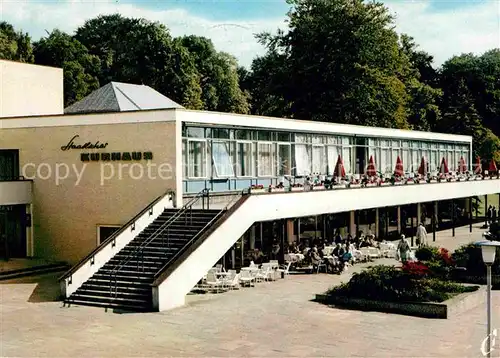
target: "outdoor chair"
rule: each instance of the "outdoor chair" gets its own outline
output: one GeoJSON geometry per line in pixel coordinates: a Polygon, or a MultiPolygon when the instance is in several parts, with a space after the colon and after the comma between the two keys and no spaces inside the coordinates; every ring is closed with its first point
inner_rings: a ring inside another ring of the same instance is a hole
{"type": "Polygon", "coordinates": [[[240,273],[239,279],[240,283],[244,286],[253,286],[251,285],[255,282],[255,278],[252,276],[250,271],[246,270],[241,270],[240,273]]]}
{"type": "Polygon", "coordinates": [[[212,291],[214,291],[217,293],[225,291],[224,286],[224,281],[217,278],[214,272],[209,272],[207,275],[206,284],[207,288],[212,291]]]}
{"type": "Polygon", "coordinates": [[[256,276],[256,280],[257,282],[268,281],[270,280],[271,268],[269,264],[263,264],[261,269],[258,272],[256,276]]]}
{"type": "Polygon", "coordinates": [[[234,290],[239,289],[240,283],[240,275],[235,273],[237,272],[235,270],[234,272],[234,276],[231,274],[224,282],[225,289],[226,288],[230,290],[234,290]]]}
{"type": "Polygon", "coordinates": [[[288,263],[284,265],[280,265],[280,267],[277,271],[282,274],[282,275],[284,278],[288,276],[289,274],[289,270],[291,266],[291,262],[288,262],[288,263]]]}

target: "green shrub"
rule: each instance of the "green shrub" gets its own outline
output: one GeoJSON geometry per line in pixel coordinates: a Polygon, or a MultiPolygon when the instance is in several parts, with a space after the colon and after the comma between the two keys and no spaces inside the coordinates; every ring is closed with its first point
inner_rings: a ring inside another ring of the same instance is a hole
{"type": "Polygon", "coordinates": [[[427,261],[436,260],[440,257],[439,250],[437,247],[427,246],[426,244],[425,246],[419,247],[415,252],[415,256],[418,261],[427,261]]]}
{"type": "Polygon", "coordinates": [[[390,266],[379,265],[367,269],[359,273],[354,274],[349,282],[333,288],[327,292],[328,294],[349,297],[383,301],[402,302],[441,302],[446,300],[456,294],[476,290],[478,287],[467,287],[456,283],[446,282],[436,278],[429,278],[406,271],[390,266]]]}
{"type": "MultiPolygon", "coordinates": [[[[468,244],[460,247],[452,254],[452,258],[455,262],[458,267],[463,267],[467,269],[467,274],[473,276],[482,276],[486,274],[486,268],[482,258],[481,248],[472,244],[468,244]]],[[[492,267],[493,274],[500,274],[500,248],[497,248],[495,261],[492,267]]]]}

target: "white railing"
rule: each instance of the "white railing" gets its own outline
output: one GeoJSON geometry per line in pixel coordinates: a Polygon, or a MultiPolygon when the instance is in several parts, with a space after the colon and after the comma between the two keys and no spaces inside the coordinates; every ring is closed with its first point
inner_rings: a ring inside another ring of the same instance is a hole
{"type": "Polygon", "coordinates": [[[86,257],[61,277],[60,282],[61,292],[63,297],[67,298],[79,288],[123,248],[128,244],[142,231],[161,215],[165,209],[173,207],[173,198],[170,192],[158,198],[126,224],[117,232],[107,239],[86,257]]]}

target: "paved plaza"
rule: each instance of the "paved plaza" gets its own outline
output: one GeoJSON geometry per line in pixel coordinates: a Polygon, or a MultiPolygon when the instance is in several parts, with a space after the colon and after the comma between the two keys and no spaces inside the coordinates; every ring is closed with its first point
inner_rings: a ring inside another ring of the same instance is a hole
{"type": "MultiPolygon", "coordinates": [[[[46,275],[36,279],[30,278],[0,285],[0,356],[5,357],[140,357],[380,357],[481,357],[479,349],[486,332],[485,308],[481,307],[447,320],[435,320],[380,313],[335,309],[311,301],[315,294],[323,292],[330,287],[348,279],[351,273],[362,268],[363,264],[342,275],[294,275],[276,282],[258,284],[256,288],[246,288],[218,295],[188,295],[188,305],[169,312],[141,314],[117,314],[92,307],[77,307],[63,308],[61,302],[50,302],[58,294],[53,275],[46,275]]],[[[451,231],[439,233],[437,243],[452,248],[460,244],[479,239],[482,231],[477,228],[471,236],[466,228],[459,228],[455,238],[450,238],[451,231]]],[[[495,321],[500,329],[500,292],[494,294],[495,321]]],[[[497,343],[493,357],[500,357],[500,347],[497,343]]],[[[384,259],[380,263],[394,264],[394,260],[384,259]]]]}

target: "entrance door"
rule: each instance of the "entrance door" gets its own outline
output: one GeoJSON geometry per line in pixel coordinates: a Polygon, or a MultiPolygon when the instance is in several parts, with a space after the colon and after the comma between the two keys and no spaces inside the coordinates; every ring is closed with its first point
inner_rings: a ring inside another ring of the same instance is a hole
{"type": "Polygon", "coordinates": [[[0,256],[6,259],[11,258],[25,258],[27,255],[26,232],[26,217],[24,205],[17,205],[13,206],[0,206],[0,256]]]}

